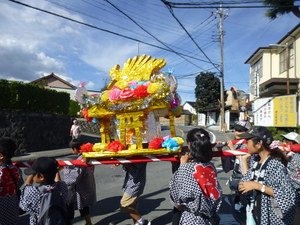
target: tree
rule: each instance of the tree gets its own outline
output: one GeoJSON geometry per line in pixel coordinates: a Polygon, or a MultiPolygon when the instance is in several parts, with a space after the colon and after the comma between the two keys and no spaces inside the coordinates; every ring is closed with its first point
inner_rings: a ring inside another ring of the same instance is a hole
{"type": "Polygon", "coordinates": [[[220,82],[219,78],[216,77],[215,73],[211,72],[202,72],[195,78],[196,86],[195,91],[196,103],[196,107],[199,113],[200,112],[204,112],[212,108],[218,107],[219,103],[218,104],[218,99],[220,99],[220,82]]]}
{"type": "Polygon", "coordinates": [[[79,103],[73,100],[70,100],[69,110],[68,115],[74,117],[78,117],[78,113],[80,112],[80,105],[78,104],[79,103]]]}
{"type": "Polygon", "coordinates": [[[300,11],[299,7],[294,5],[296,1],[297,0],[264,0],[263,4],[267,6],[271,6],[273,8],[268,9],[266,12],[266,16],[272,19],[272,20],[276,19],[278,15],[281,15],[292,12],[293,14],[299,18],[300,18],[300,11]]]}

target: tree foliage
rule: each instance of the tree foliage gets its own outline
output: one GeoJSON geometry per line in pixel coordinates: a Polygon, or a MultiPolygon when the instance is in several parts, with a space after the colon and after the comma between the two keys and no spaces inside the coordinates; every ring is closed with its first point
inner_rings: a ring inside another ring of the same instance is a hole
{"type": "Polygon", "coordinates": [[[79,103],[73,100],[70,100],[69,110],[68,115],[73,117],[77,117],[78,115],[79,112],[80,114],[80,105],[78,104],[79,103]]]}
{"type": "Polygon", "coordinates": [[[273,8],[268,9],[266,12],[266,16],[272,19],[272,20],[277,18],[278,15],[281,15],[292,12],[293,14],[299,18],[300,18],[300,10],[298,6],[295,6],[295,4],[296,0],[264,0],[263,4],[267,6],[271,6],[273,8]]]}
{"type": "Polygon", "coordinates": [[[219,78],[216,77],[215,73],[211,72],[201,72],[195,79],[196,84],[195,93],[196,101],[196,105],[198,112],[203,112],[213,108],[218,107],[219,103],[218,104],[218,99],[220,99],[220,82],[219,78]]]}

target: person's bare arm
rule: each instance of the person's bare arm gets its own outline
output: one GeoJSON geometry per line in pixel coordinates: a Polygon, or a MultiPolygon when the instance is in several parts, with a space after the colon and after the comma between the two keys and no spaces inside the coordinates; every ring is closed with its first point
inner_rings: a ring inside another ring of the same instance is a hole
{"type": "Polygon", "coordinates": [[[262,191],[263,185],[265,189],[264,193],[270,196],[274,197],[274,193],[272,188],[270,187],[257,182],[251,181],[247,181],[243,182],[240,182],[239,185],[239,191],[243,194],[252,190],[262,191]]]}
{"type": "Polygon", "coordinates": [[[57,182],[61,180],[61,179],[60,175],[59,170],[56,174],[55,178],[55,182],[57,182]]]}
{"type": "Polygon", "coordinates": [[[249,157],[250,159],[251,154],[248,154],[244,155],[241,157],[242,161],[241,163],[242,167],[242,173],[243,175],[246,174],[249,168],[248,163],[249,157]]]}
{"type": "Polygon", "coordinates": [[[30,175],[29,175],[26,180],[25,183],[26,184],[33,184],[33,180],[34,174],[30,175]]]}

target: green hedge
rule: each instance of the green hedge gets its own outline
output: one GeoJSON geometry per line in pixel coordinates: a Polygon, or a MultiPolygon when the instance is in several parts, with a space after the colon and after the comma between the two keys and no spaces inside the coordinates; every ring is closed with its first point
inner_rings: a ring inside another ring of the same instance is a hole
{"type": "Polygon", "coordinates": [[[79,104],[77,104],[79,103],[73,100],[70,100],[69,111],[68,115],[72,117],[78,117],[78,113],[79,113],[81,108],[79,104]]]}
{"type": "Polygon", "coordinates": [[[17,111],[38,112],[42,113],[63,114],[68,114],[69,107],[70,101],[70,97],[68,93],[60,92],[53,90],[39,87],[33,84],[27,84],[19,82],[0,79],[0,109],[3,109],[17,111]]]}
{"type": "Polygon", "coordinates": [[[283,139],[281,135],[282,134],[286,134],[290,132],[295,132],[299,134],[300,134],[300,126],[296,126],[298,127],[292,127],[294,128],[288,127],[268,127],[268,128],[272,133],[273,136],[275,140],[281,140],[283,139]]]}

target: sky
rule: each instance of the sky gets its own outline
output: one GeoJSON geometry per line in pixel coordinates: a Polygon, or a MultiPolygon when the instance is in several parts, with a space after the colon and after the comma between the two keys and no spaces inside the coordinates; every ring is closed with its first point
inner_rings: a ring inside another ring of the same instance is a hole
{"type": "MultiPolygon", "coordinates": [[[[54,73],[69,82],[77,86],[82,82],[86,82],[87,89],[99,91],[106,84],[110,81],[109,71],[118,63],[121,67],[130,58],[144,54],[157,58],[164,58],[168,64],[160,71],[167,72],[172,70],[178,84],[178,91],[182,101],[195,101],[195,76],[204,70],[219,73],[220,56],[219,29],[220,18],[217,13],[217,8],[196,8],[192,9],[174,8],[170,11],[160,0],[45,0],[19,0],[23,3],[52,13],[47,13],[6,0],[0,0],[0,78],[5,79],[29,82],[49,74],[54,73]]],[[[276,43],[293,28],[299,23],[299,18],[290,13],[271,20],[265,16],[265,8],[233,8],[223,10],[224,16],[223,26],[224,36],[224,80],[225,90],[235,87],[249,93],[249,74],[250,66],[244,62],[258,49],[276,43]]]]}

